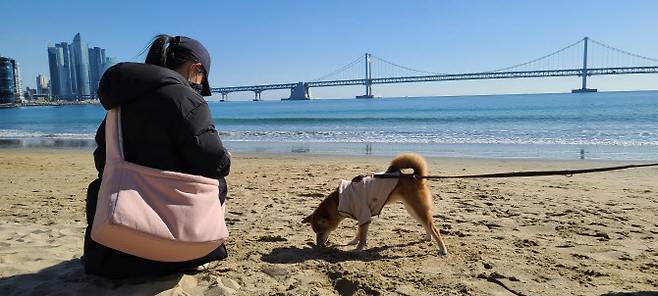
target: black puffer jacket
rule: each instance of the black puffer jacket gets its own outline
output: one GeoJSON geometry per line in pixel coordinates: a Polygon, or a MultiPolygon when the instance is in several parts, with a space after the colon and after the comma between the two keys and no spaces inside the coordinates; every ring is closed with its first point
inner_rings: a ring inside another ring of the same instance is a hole
{"type": "MultiPolygon", "coordinates": [[[[99,95],[102,106],[108,110],[121,105],[121,113],[124,153],[127,161],[149,167],[198,175],[218,179],[220,183],[220,201],[224,203],[227,192],[225,178],[230,172],[230,156],[223,146],[213,123],[208,106],[203,97],[190,88],[188,82],[178,72],[159,66],[136,63],[120,63],[107,70],[100,81],[99,95]]],[[[105,163],[105,119],[97,130],[96,139],[98,147],[94,152],[94,161],[100,177],[89,185],[87,200],[87,217],[88,225],[85,237],[84,258],[85,268],[88,273],[117,277],[163,273],[196,266],[214,260],[226,258],[226,251],[224,246],[197,260],[177,263],[167,263],[148,260],[129,255],[103,246],[92,241],[90,235],[100,183],[105,163]]]]}

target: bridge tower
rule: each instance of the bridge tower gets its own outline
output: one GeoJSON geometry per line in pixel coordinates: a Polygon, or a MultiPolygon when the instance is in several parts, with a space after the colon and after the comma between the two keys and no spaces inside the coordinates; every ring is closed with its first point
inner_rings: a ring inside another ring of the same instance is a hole
{"type": "Polygon", "coordinates": [[[581,73],[582,79],[582,86],[580,89],[576,89],[572,90],[572,93],[582,93],[597,92],[597,89],[593,89],[587,88],[587,82],[588,70],[587,65],[588,43],[588,37],[584,37],[583,42],[584,43],[583,62],[582,75],[581,73]]]}
{"type": "Polygon", "coordinates": [[[365,93],[364,95],[356,96],[357,99],[370,99],[374,98],[373,94],[372,93],[372,81],[371,54],[366,52],[365,57],[365,72],[364,81],[365,89],[365,93]]]}

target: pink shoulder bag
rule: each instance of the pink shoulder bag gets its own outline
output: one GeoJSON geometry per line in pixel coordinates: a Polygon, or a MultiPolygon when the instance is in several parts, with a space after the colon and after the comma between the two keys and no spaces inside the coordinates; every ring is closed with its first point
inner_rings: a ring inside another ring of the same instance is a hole
{"type": "Polygon", "coordinates": [[[196,259],[205,256],[226,241],[229,235],[224,218],[225,204],[221,205],[219,198],[218,180],[199,176],[150,168],[125,161],[123,151],[120,111],[119,106],[109,111],[106,120],[106,159],[91,235],[93,240],[103,245],[132,255],[147,259],[166,262],[178,262],[196,259]]]}

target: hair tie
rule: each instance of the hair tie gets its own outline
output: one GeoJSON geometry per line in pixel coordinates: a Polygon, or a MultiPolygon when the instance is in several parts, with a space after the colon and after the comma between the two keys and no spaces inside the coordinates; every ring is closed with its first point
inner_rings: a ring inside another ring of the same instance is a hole
{"type": "Polygon", "coordinates": [[[173,57],[175,54],[174,46],[175,48],[180,42],[180,36],[174,36],[176,37],[171,37],[169,46],[167,48],[167,55],[173,57]]]}

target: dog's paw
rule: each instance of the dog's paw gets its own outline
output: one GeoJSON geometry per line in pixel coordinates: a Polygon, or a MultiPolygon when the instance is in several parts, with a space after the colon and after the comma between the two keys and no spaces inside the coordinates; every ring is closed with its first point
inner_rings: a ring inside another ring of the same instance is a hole
{"type": "Polygon", "coordinates": [[[438,256],[447,256],[448,254],[447,250],[445,250],[439,249],[438,252],[438,256]]]}
{"type": "Polygon", "coordinates": [[[423,235],[422,241],[430,241],[432,240],[432,236],[428,234],[424,236],[423,235]]]}
{"type": "Polygon", "coordinates": [[[358,247],[350,251],[350,253],[359,254],[360,254],[365,252],[364,248],[358,248],[358,247]]]}
{"type": "Polygon", "coordinates": [[[322,244],[314,243],[310,243],[308,244],[316,248],[327,248],[332,247],[331,243],[328,239],[326,242],[322,244]]]}
{"type": "Polygon", "coordinates": [[[356,239],[350,240],[350,241],[345,244],[347,245],[355,245],[359,243],[359,239],[358,238],[354,238],[356,239]]]}
{"type": "Polygon", "coordinates": [[[366,246],[366,244],[364,243],[360,243],[356,246],[357,247],[350,252],[364,252],[364,250],[366,246]]]}

